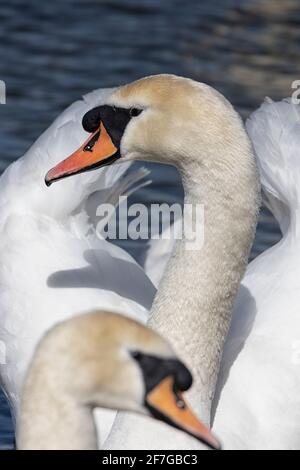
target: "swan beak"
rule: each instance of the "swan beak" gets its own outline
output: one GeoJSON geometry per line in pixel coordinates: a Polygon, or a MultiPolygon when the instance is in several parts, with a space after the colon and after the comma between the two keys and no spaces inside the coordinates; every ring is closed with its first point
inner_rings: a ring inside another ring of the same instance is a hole
{"type": "Polygon", "coordinates": [[[69,176],[87,171],[92,169],[110,164],[120,157],[119,150],[114,144],[105,127],[101,121],[99,129],[76,151],[70,156],[50,170],[46,175],[45,180],[46,185],[49,186],[55,181],[69,176]]]}
{"type": "Polygon", "coordinates": [[[161,420],[191,435],[214,450],[220,450],[221,446],[218,440],[213,435],[209,429],[195,416],[181,395],[182,394],[174,393],[173,381],[173,377],[169,377],[164,380],[152,390],[149,393],[146,398],[146,403],[153,417],[161,420]]]}

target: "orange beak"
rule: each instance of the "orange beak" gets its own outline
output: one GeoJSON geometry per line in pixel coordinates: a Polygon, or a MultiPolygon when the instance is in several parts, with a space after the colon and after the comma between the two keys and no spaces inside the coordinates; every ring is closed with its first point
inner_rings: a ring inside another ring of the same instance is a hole
{"type": "Polygon", "coordinates": [[[119,151],[112,141],[107,131],[102,122],[101,123],[99,129],[76,151],[70,156],[50,170],[46,175],[45,180],[46,185],[49,186],[55,181],[76,174],[80,173],[109,164],[119,158],[119,151]]]}
{"type": "Polygon", "coordinates": [[[215,438],[211,432],[193,413],[183,398],[181,394],[175,394],[173,388],[173,377],[169,377],[165,379],[147,395],[146,402],[153,416],[191,435],[214,450],[220,450],[221,448],[220,442],[215,438]]]}

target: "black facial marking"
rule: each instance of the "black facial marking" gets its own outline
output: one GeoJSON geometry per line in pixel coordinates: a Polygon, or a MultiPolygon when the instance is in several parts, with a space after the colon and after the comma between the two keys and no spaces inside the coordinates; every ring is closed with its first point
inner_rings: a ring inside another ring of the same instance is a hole
{"type": "MultiPolygon", "coordinates": [[[[175,359],[165,359],[145,354],[138,351],[131,351],[131,355],[138,363],[142,371],[146,388],[145,399],[145,406],[149,411],[153,417],[166,423],[175,428],[183,431],[183,428],[161,411],[150,404],[147,400],[147,395],[161,382],[168,377],[174,377],[174,387],[173,391],[177,402],[177,407],[184,409],[186,406],[178,392],[186,391],[191,387],[193,380],[192,375],[182,362],[175,359]]],[[[201,441],[207,446],[214,450],[216,450],[209,443],[194,434],[187,429],[184,429],[185,432],[201,441]]]]}
{"type": "Polygon", "coordinates": [[[84,116],[82,122],[83,127],[86,131],[90,133],[94,133],[98,129],[100,125],[100,121],[102,121],[114,145],[119,148],[122,137],[126,128],[128,124],[132,118],[139,115],[142,111],[141,109],[135,108],[128,109],[115,107],[106,105],[103,105],[95,108],[87,112],[84,116]]]}
{"type": "Polygon", "coordinates": [[[183,363],[175,359],[166,359],[145,354],[134,350],[131,354],[133,358],[137,361],[143,373],[146,390],[146,395],[152,390],[165,378],[170,376],[174,378],[174,390],[175,396],[178,391],[186,391],[191,387],[193,380],[192,375],[183,363]]]}

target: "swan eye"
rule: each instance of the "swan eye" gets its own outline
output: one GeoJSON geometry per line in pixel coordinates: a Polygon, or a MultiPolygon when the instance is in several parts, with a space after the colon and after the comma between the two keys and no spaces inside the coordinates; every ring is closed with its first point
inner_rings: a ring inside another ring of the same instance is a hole
{"type": "Polygon", "coordinates": [[[136,117],[142,113],[142,109],[136,108],[131,108],[130,111],[130,116],[132,117],[136,117]]]}
{"type": "Polygon", "coordinates": [[[130,351],[131,356],[136,360],[139,361],[141,359],[142,355],[139,351],[130,351]]]}

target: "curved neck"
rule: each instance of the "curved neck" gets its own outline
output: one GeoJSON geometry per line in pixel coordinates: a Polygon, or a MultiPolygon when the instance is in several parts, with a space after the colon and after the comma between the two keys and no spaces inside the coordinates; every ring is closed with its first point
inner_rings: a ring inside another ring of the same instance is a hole
{"type": "MultiPolygon", "coordinates": [[[[211,417],[211,405],[214,395],[224,341],[230,324],[232,307],[241,279],[246,267],[255,231],[260,200],[260,184],[254,158],[248,140],[237,154],[240,158],[233,169],[223,163],[222,159],[207,170],[195,161],[188,166],[180,168],[185,191],[185,204],[204,204],[204,243],[200,250],[187,250],[187,239],[179,240],[166,269],[151,311],[150,325],[168,339],[178,354],[193,372],[194,384],[189,395],[189,401],[201,420],[209,425],[211,417]]],[[[205,446],[175,430],[163,427],[160,423],[149,421],[142,417],[119,414],[109,437],[105,443],[105,449],[135,448],[142,449],[203,449],[205,446]],[[136,429],[143,429],[137,434],[136,429]]],[[[222,155],[226,162],[226,151],[221,149],[222,155]]],[[[243,132],[242,143],[247,139],[243,132]]]]}
{"type": "Polygon", "coordinates": [[[232,169],[221,162],[227,159],[223,148],[222,155],[223,159],[206,169],[191,162],[190,167],[181,168],[185,193],[185,203],[194,205],[202,203],[204,211],[204,241],[201,249],[188,249],[188,239],[178,240],[174,253],[169,262],[151,312],[150,324],[168,339],[174,346],[177,352],[192,370],[195,380],[190,396],[191,403],[203,420],[210,424],[210,412],[225,339],[230,325],[233,302],[246,267],[249,253],[255,231],[259,202],[259,185],[253,153],[247,152],[243,155],[244,161],[237,162],[232,169]]]}
{"type": "Polygon", "coordinates": [[[24,392],[22,408],[18,422],[17,437],[17,446],[19,450],[97,450],[97,435],[91,407],[81,406],[73,399],[70,396],[66,397],[57,387],[57,382],[54,377],[51,377],[51,385],[45,377],[31,376],[31,386],[26,388],[24,392]]]}
{"type": "MultiPolygon", "coordinates": [[[[234,138],[228,139],[226,145],[221,143],[219,148],[211,148],[212,156],[209,167],[205,167],[198,158],[177,158],[178,162],[187,161],[186,165],[180,167],[185,193],[185,204],[204,204],[204,243],[200,250],[187,250],[188,241],[184,239],[178,241],[166,269],[153,305],[149,322],[152,327],[168,339],[178,354],[193,372],[194,382],[189,398],[193,408],[198,414],[200,419],[210,425],[211,409],[224,343],[230,323],[233,302],[246,267],[251,245],[254,237],[260,200],[260,188],[258,174],[251,145],[240,123],[234,138]]],[[[160,423],[147,421],[142,417],[119,414],[110,435],[105,444],[106,449],[134,448],[143,449],[185,449],[204,448],[198,442],[182,435],[178,431],[164,428],[160,423]]],[[[201,145],[193,147],[201,150],[201,145]]]]}

